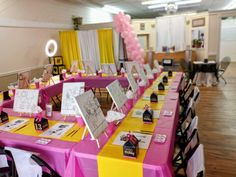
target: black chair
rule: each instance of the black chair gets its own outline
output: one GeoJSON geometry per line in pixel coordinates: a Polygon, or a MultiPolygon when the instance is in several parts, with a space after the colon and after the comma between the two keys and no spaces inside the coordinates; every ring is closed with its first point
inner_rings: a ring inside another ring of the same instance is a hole
{"type": "Polygon", "coordinates": [[[44,161],[44,160],[37,156],[33,154],[32,153],[31,159],[35,161],[39,166],[44,167],[50,172],[43,171],[43,176],[41,177],[59,177],[61,176],[44,161]]]}
{"type": "Polygon", "coordinates": [[[187,164],[188,161],[191,157],[199,145],[199,139],[197,129],[194,129],[191,135],[188,139],[184,146],[180,148],[180,150],[174,158],[172,162],[174,169],[174,173],[176,177],[179,173],[182,168],[184,175],[185,176],[186,176],[186,172],[187,164]]]}
{"type": "Polygon", "coordinates": [[[3,177],[18,177],[14,161],[13,157],[10,151],[6,150],[2,147],[0,147],[0,155],[5,155],[7,157],[8,167],[6,167],[0,168],[0,176],[3,177]]]}
{"type": "Polygon", "coordinates": [[[231,62],[231,58],[227,56],[223,58],[219,65],[217,70],[218,72],[217,71],[218,75],[218,80],[220,78],[224,80],[225,84],[227,84],[227,83],[224,77],[223,76],[223,75],[231,62]]]}

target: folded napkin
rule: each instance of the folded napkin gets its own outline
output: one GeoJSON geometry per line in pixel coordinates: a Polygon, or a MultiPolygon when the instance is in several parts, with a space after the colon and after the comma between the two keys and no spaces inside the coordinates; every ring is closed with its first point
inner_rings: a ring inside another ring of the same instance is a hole
{"type": "Polygon", "coordinates": [[[118,112],[111,110],[110,109],[107,113],[106,120],[107,122],[111,122],[120,120],[124,118],[125,116],[126,115],[120,112],[118,112]]]}

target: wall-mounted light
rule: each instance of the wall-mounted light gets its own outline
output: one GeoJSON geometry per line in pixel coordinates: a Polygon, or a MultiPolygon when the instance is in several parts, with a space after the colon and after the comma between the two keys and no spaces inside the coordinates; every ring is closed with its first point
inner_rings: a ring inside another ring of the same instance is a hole
{"type": "Polygon", "coordinates": [[[52,57],[56,54],[57,50],[57,42],[54,40],[53,39],[49,40],[46,44],[45,48],[45,52],[48,57],[52,57]]]}

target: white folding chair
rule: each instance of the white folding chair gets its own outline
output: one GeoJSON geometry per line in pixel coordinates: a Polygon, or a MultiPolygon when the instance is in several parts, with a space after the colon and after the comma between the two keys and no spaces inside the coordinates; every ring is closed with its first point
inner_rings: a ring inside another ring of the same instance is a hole
{"type": "Polygon", "coordinates": [[[200,144],[195,151],[189,160],[188,159],[186,173],[187,177],[204,177],[205,172],[204,157],[204,151],[203,146],[204,145],[200,144]]]}

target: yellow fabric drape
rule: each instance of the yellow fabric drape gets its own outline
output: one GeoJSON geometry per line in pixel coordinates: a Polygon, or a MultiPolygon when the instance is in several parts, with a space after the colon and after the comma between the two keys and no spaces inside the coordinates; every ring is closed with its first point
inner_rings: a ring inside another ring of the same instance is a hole
{"type": "Polygon", "coordinates": [[[113,33],[112,29],[100,29],[96,31],[98,32],[98,39],[100,54],[100,63],[103,64],[108,64],[115,63],[114,59],[113,42],[113,33]]]}
{"type": "Polygon", "coordinates": [[[82,65],[80,53],[80,47],[78,41],[78,36],[76,31],[60,31],[59,33],[60,39],[61,53],[63,57],[64,63],[66,67],[66,68],[70,68],[73,60],[78,60],[78,64],[80,69],[82,69],[82,65]]]}

